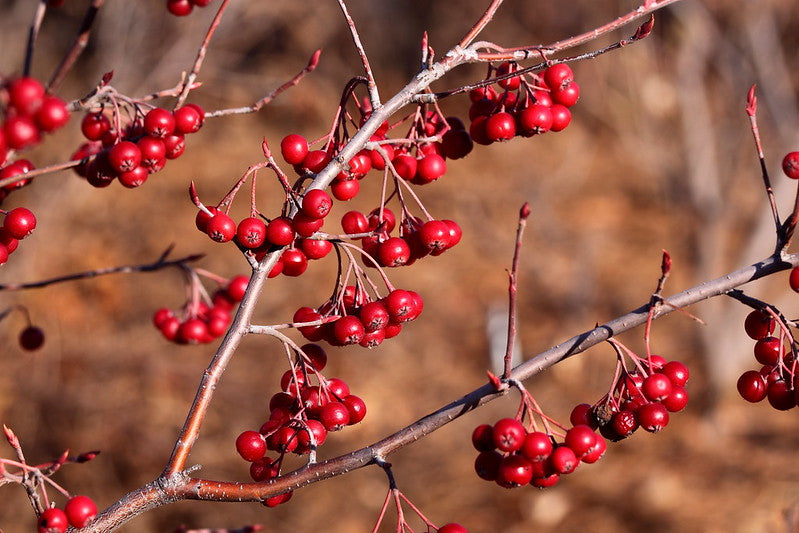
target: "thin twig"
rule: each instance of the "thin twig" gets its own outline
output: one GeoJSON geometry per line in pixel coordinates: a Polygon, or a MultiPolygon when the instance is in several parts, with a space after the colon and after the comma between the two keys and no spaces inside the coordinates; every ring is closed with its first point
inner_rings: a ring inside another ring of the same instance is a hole
{"type": "Polygon", "coordinates": [[[23,76],[29,76],[32,68],[32,63],[36,40],[47,8],[47,0],[40,0],[35,13],[34,18],[30,26],[23,69],[23,76]]]}
{"type": "Polygon", "coordinates": [[[504,366],[503,379],[509,379],[512,369],[512,359],[517,331],[516,325],[517,321],[517,309],[516,300],[518,281],[518,268],[523,235],[527,219],[531,212],[529,203],[525,202],[521,208],[519,214],[514,253],[511,270],[509,273],[509,285],[508,289],[509,295],[508,325],[506,350],[504,358],[504,366]]]}
{"type": "Polygon", "coordinates": [[[376,109],[381,105],[378,90],[369,61],[354,22],[348,11],[344,0],[337,0],[341,9],[351,33],[352,38],[361,60],[367,80],[367,85],[372,109],[376,109]]]}
{"type": "Polygon", "coordinates": [[[66,76],[85,49],[88,43],[89,35],[94,21],[99,10],[103,5],[106,0],[92,0],[85,13],[74,42],[63,58],[47,85],[48,92],[55,92],[63,81],[66,76]]]}

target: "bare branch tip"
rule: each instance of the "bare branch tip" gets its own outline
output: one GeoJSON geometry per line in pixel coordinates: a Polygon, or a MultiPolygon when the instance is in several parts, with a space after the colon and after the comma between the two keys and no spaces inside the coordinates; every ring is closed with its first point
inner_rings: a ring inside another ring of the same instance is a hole
{"type": "Polygon", "coordinates": [[[531,213],[531,208],[529,202],[525,202],[521,208],[520,211],[519,216],[520,220],[525,220],[528,218],[531,213]]]}
{"type": "Polygon", "coordinates": [[[746,112],[750,117],[754,117],[756,113],[757,108],[756,85],[757,84],[753,84],[749,90],[747,94],[746,112]]]}
{"type": "Polygon", "coordinates": [[[663,276],[667,276],[670,272],[672,264],[672,260],[670,255],[668,251],[664,249],[662,252],[662,258],[661,269],[663,276]]]}

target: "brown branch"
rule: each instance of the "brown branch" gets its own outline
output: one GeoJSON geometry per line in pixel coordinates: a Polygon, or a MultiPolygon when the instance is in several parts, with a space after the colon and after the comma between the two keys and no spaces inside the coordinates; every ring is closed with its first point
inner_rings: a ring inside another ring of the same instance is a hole
{"type": "Polygon", "coordinates": [[[47,8],[47,0],[40,0],[35,13],[34,18],[29,29],[29,34],[26,48],[26,52],[23,69],[23,76],[29,76],[32,68],[32,63],[36,40],[47,8]]]}
{"type": "Polygon", "coordinates": [[[171,260],[165,259],[172,249],[171,245],[156,261],[149,263],[134,265],[126,265],[80,272],[32,282],[18,283],[10,283],[0,284],[0,291],[11,291],[22,290],[46,287],[53,284],[77,280],[94,278],[99,276],[120,273],[149,272],[155,271],[174,266],[181,266],[187,263],[199,260],[204,255],[200,254],[191,255],[177,259],[171,260]]]}

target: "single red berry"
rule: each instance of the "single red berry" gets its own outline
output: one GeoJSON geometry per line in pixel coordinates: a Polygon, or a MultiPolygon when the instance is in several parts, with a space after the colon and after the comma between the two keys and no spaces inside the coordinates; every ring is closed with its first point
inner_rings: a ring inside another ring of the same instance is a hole
{"type": "Polygon", "coordinates": [[[201,318],[190,318],[179,325],[176,338],[182,343],[195,344],[208,342],[212,339],[209,334],[207,325],[201,318]]]}
{"type": "Polygon", "coordinates": [[[306,271],[308,264],[308,259],[302,250],[298,248],[289,248],[284,250],[281,256],[282,272],[285,276],[296,277],[301,275],[306,271]]]}
{"type": "Polygon", "coordinates": [[[658,371],[667,376],[673,385],[684,387],[689,379],[689,371],[688,367],[679,361],[669,361],[658,371]]]}
{"type": "Polygon", "coordinates": [[[518,120],[521,131],[526,134],[530,135],[544,133],[550,130],[553,122],[553,116],[550,107],[537,103],[528,106],[518,113],[518,120]]]}
{"type": "Polygon", "coordinates": [[[395,156],[392,163],[397,174],[403,179],[409,181],[413,179],[416,174],[418,165],[418,160],[409,154],[405,153],[400,154],[395,156]]]}
{"type": "Polygon", "coordinates": [[[376,258],[382,266],[389,267],[398,267],[406,264],[410,260],[411,251],[407,241],[400,237],[392,237],[379,244],[376,258]]]}
{"type": "Polygon", "coordinates": [[[302,350],[308,358],[310,364],[315,370],[320,371],[326,366],[327,360],[327,355],[324,349],[320,345],[309,343],[301,347],[302,350]]]}
{"type": "Polygon", "coordinates": [[[315,174],[321,171],[329,164],[332,159],[329,153],[324,150],[314,150],[307,153],[301,164],[301,168],[307,171],[315,174]]]}
{"type": "Polygon", "coordinates": [[[432,220],[423,224],[418,233],[421,244],[432,253],[441,252],[450,247],[450,240],[451,236],[450,231],[451,226],[445,222],[440,220],[432,220]]]}
{"type": "Polygon", "coordinates": [[[173,134],[175,130],[176,121],[173,113],[168,110],[161,108],[152,108],[145,116],[143,123],[144,132],[149,136],[162,139],[173,134]]]}
{"type": "Polygon", "coordinates": [[[641,390],[646,398],[651,401],[658,401],[666,397],[670,394],[672,387],[672,382],[666,375],[658,373],[653,373],[644,379],[641,390]]]}
{"type": "Polygon", "coordinates": [[[225,291],[228,297],[234,302],[240,302],[243,298],[247,287],[249,283],[249,277],[244,275],[239,275],[230,279],[225,288],[225,291]]]}
{"type": "Polygon", "coordinates": [[[514,418],[505,418],[496,422],[493,427],[493,436],[495,447],[499,450],[505,452],[514,452],[522,448],[527,433],[520,421],[514,418]]]}
{"type": "Polygon", "coordinates": [[[45,337],[44,333],[39,327],[30,325],[21,331],[19,337],[19,344],[24,350],[33,351],[40,349],[44,343],[45,337]]]}
{"type": "Polygon", "coordinates": [[[294,230],[291,223],[291,220],[285,217],[277,217],[269,222],[266,229],[266,240],[275,245],[280,246],[286,246],[292,243],[295,237],[294,230]]]}
{"type": "Polygon", "coordinates": [[[526,458],[520,455],[513,454],[503,457],[500,462],[497,474],[496,483],[506,488],[512,488],[527,484],[532,480],[533,474],[533,466],[526,458]]]}
{"type": "Polygon", "coordinates": [[[787,154],[784,158],[782,162],[782,168],[784,172],[789,178],[794,179],[799,179],[799,151],[795,151],[787,154]]]}
{"type": "Polygon", "coordinates": [[[333,332],[337,341],[343,345],[356,344],[361,340],[365,332],[364,326],[358,317],[351,315],[346,315],[333,323],[333,332]]]}
{"type": "Polygon", "coordinates": [[[278,476],[280,470],[279,463],[266,456],[264,456],[252,462],[250,466],[250,474],[254,481],[258,482],[267,480],[278,476]]]}
{"type": "Polygon", "coordinates": [[[69,121],[70,115],[66,102],[57,96],[48,95],[44,98],[40,107],[36,112],[34,116],[35,122],[39,129],[45,132],[52,132],[62,127],[69,121]]]}
{"type": "Polygon", "coordinates": [[[175,122],[175,132],[181,134],[195,133],[200,129],[203,124],[205,116],[203,109],[199,106],[195,104],[187,104],[173,111],[175,122]]]}
{"type": "Polygon", "coordinates": [[[89,496],[77,495],[69,499],[65,506],[65,511],[69,524],[76,528],[83,528],[97,516],[97,506],[89,496]]]}
{"type": "MultiPolygon", "coordinates": [[[[510,91],[513,91],[519,88],[521,80],[519,75],[498,82],[499,86],[510,91]]],[[[518,70],[518,65],[511,62],[503,62],[497,69],[496,75],[498,77],[510,74],[518,70]]]]}
{"type": "Polygon", "coordinates": [[[135,188],[140,186],[146,182],[149,176],[148,169],[144,166],[138,166],[127,172],[123,172],[118,175],[119,182],[126,188],[135,188]]]}
{"type": "Polygon", "coordinates": [[[473,142],[471,137],[466,129],[450,129],[442,136],[442,145],[445,157],[452,159],[459,159],[464,157],[472,151],[473,147],[473,142]]]}
{"type": "Polygon", "coordinates": [[[222,243],[232,240],[236,233],[237,227],[235,221],[228,215],[220,212],[216,214],[207,221],[206,232],[212,240],[222,243]]]}
{"type": "Polygon", "coordinates": [[[493,451],[495,448],[493,437],[493,427],[488,424],[483,424],[478,426],[474,429],[471,437],[473,446],[478,452],[484,452],[493,451]]]}
{"type": "Polygon", "coordinates": [[[447,169],[445,160],[441,155],[433,153],[425,156],[418,160],[417,169],[415,177],[420,183],[428,183],[436,180],[445,174],[447,169]]]}
{"type": "Polygon", "coordinates": [[[660,401],[662,402],[669,412],[678,412],[685,408],[688,402],[688,394],[684,387],[678,385],[674,385],[671,392],[668,397],[660,401]]]}
{"type": "Polygon", "coordinates": [[[373,231],[379,229],[387,234],[389,234],[396,226],[396,216],[391,209],[384,207],[382,209],[378,208],[373,209],[368,215],[369,229],[373,231]]]}
{"type": "Polygon", "coordinates": [[[298,449],[306,450],[310,451],[312,442],[311,441],[311,437],[312,435],[315,446],[320,446],[325,442],[328,432],[323,423],[318,420],[313,419],[309,419],[305,422],[308,429],[301,430],[298,435],[299,443],[298,449]]]}
{"type": "Polygon", "coordinates": [[[548,463],[554,472],[560,474],[568,474],[574,471],[580,463],[574,451],[568,445],[560,445],[555,447],[548,459],[548,463]]]}
{"type": "Polygon", "coordinates": [[[492,450],[479,453],[474,464],[475,471],[480,478],[489,481],[495,481],[497,478],[499,467],[502,460],[502,455],[495,451],[492,450]]]}
{"type": "Polygon", "coordinates": [[[290,134],[282,139],[280,146],[282,155],[285,161],[292,165],[298,165],[302,163],[309,151],[308,142],[303,136],[296,134],[290,134]]]}
{"type": "MultiPolygon", "coordinates": [[[[309,322],[313,322],[322,318],[322,315],[315,310],[309,307],[301,307],[294,313],[292,321],[295,323],[309,322]]],[[[301,334],[307,339],[311,341],[317,341],[322,339],[323,330],[321,325],[314,326],[302,326],[298,328],[301,334]]]]}
{"type": "Polygon", "coordinates": [[[556,132],[564,130],[568,126],[571,121],[571,113],[568,108],[560,104],[553,104],[550,108],[552,115],[552,123],[550,131],[556,132]]]}
{"type": "Polygon", "coordinates": [[[590,464],[594,463],[600,459],[603,456],[607,449],[607,444],[604,438],[600,435],[596,435],[596,442],[593,448],[586,454],[582,456],[581,461],[585,463],[590,464]]]}
{"type": "Polygon", "coordinates": [[[108,162],[116,172],[124,172],[129,171],[140,165],[142,159],[142,155],[141,151],[137,145],[130,141],[121,141],[109,149],[107,156],[108,162]]]}
{"type": "Polygon", "coordinates": [[[150,174],[162,169],[166,162],[166,146],[162,139],[145,135],[138,140],[136,144],[141,153],[141,166],[145,167],[150,174]]]}
{"type": "Polygon", "coordinates": [[[341,225],[344,232],[348,234],[357,234],[369,231],[369,223],[366,217],[362,212],[353,210],[346,213],[342,216],[341,225]]]}
{"type": "Polygon", "coordinates": [[[301,212],[307,216],[314,219],[320,219],[326,217],[332,207],[332,200],[328,194],[323,190],[319,189],[312,189],[306,192],[302,200],[301,208],[301,212]]]}
{"type": "Polygon", "coordinates": [[[185,138],[183,134],[171,134],[162,139],[164,143],[166,153],[165,154],[166,159],[175,159],[181,156],[185,150],[185,138]]]}
{"type": "Polygon", "coordinates": [[[762,310],[752,310],[747,316],[744,324],[744,328],[748,336],[754,340],[758,340],[770,335],[775,329],[776,323],[773,317],[768,313],[762,310]]]}
{"type": "Polygon", "coordinates": [[[322,239],[303,239],[300,243],[300,247],[307,258],[313,260],[317,260],[323,258],[332,251],[333,245],[330,241],[322,239]]]}
{"type": "Polygon", "coordinates": [[[41,105],[45,95],[45,88],[39,81],[31,77],[22,77],[13,80],[7,85],[8,97],[8,105],[16,109],[21,114],[32,115],[38,110],[41,105]]]}
{"type": "Polygon", "coordinates": [[[338,431],[348,424],[350,416],[349,411],[344,403],[337,401],[333,401],[326,404],[321,410],[319,416],[320,421],[328,431],[338,431]]]}
{"type": "Polygon", "coordinates": [[[248,430],[241,433],[237,438],[235,443],[236,449],[243,459],[247,461],[252,462],[262,458],[266,452],[266,443],[262,435],[256,431],[248,430]]]}
{"type": "Polygon", "coordinates": [[[570,413],[570,421],[574,426],[582,424],[587,425],[593,429],[597,429],[597,424],[593,414],[593,408],[590,404],[582,403],[575,406],[570,413]]]}
{"type": "Polygon", "coordinates": [[[795,267],[790,271],[789,281],[789,285],[794,292],[799,292],[799,267],[795,267]]]}
{"type": "Polygon", "coordinates": [[[786,380],[779,378],[768,383],[767,388],[767,397],[769,404],[777,410],[786,411],[796,407],[797,404],[794,392],[790,385],[786,380]]]}
{"type": "Polygon", "coordinates": [[[364,326],[366,332],[371,332],[382,329],[387,326],[390,319],[390,316],[388,310],[382,301],[372,301],[361,306],[359,313],[359,317],[364,326]]]}
{"type": "Polygon", "coordinates": [[[101,112],[95,113],[87,113],[83,118],[81,124],[81,130],[85,138],[91,141],[97,141],[101,139],[103,135],[111,129],[111,123],[107,116],[101,112]]]}
{"type": "Polygon", "coordinates": [[[658,432],[669,423],[669,414],[667,409],[661,402],[653,401],[638,408],[636,412],[638,422],[647,432],[658,432]]]}
{"type": "Polygon", "coordinates": [[[207,233],[207,229],[208,223],[213,216],[221,212],[218,208],[214,207],[208,207],[208,213],[204,210],[198,210],[197,214],[195,218],[195,224],[198,230],[204,233],[207,233]]]}
{"type": "Polygon", "coordinates": [[[759,372],[755,370],[750,370],[743,373],[739,378],[737,382],[737,389],[740,395],[747,401],[754,403],[761,401],[767,396],[767,383],[765,377],[759,372]]]}
{"type": "Polygon", "coordinates": [[[360,182],[356,179],[346,179],[348,180],[335,181],[330,188],[334,198],[340,201],[347,201],[356,197],[360,191],[360,182]]]}
{"type": "Polygon", "coordinates": [[[634,411],[627,409],[622,409],[614,414],[611,420],[611,424],[612,429],[619,438],[622,439],[632,435],[639,426],[639,424],[634,411]]]}
{"type": "Polygon", "coordinates": [[[366,414],[366,404],[360,397],[350,394],[343,397],[341,401],[347,408],[349,412],[349,420],[348,425],[353,425],[363,420],[366,414]]]}
{"type": "Polygon", "coordinates": [[[554,91],[555,90],[571,83],[574,79],[574,75],[572,70],[567,63],[560,63],[549,67],[545,70],[543,75],[544,81],[549,88],[554,91]]]}
{"type": "Polygon", "coordinates": [[[587,454],[592,451],[597,442],[598,436],[590,426],[581,424],[571,427],[566,433],[564,441],[566,445],[574,452],[576,457],[580,459],[587,454]]]}
{"type": "Polygon", "coordinates": [[[16,116],[8,117],[3,125],[5,140],[8,147],[16,150],[20,150],[38,144],[40,140],[40,132],[38,127],[32,118],[27,115],[18,115],[16,116]]]}
{"type": "Polygon", "coordinates": [[[238,242],[243,246],[250,249],[259,247],[263,244],[266,238],[266,224],[260,218],[254,217],[248,217],[240,221],[237,227],[236,236],[238,242]]]}
{"type": "Polygon", "coordinates": [[[352,158],[349,163],[349,171],[352,177],[360,178],[366,175],[372,169],[372,161],[368,151],[361,151],[352,158]]]}
{"type": "Polygon", "coordinates": [[[43,511],[39,518],[37,523],[38,529],[38,533],[64,533],[69,525],[66,513],[61,508],[52,507],[43,511]]]}
{"type": "Polygon", "coordinates": [[[190,0],[167,0],[167,8],[170,13],[176,16],[185,16],[189,15],[192,11],[194,6],[190,0]]]}
{"type": "Polygon", "coordinates": [[[573,81],[568,84],[552,91],[551,96],[554,103],[562,105],[566,107],[572,107],[578,101],[580,94],[579,85],[573,81]]]}
{"type": "Polygon", "coordinates": [[[520,451],[526,458],[532,462],[540,462],[546,460],[553,450],[553,442],[551,437],[545,433],[540,431],[535,431],[526,435],[520,451]]]}
{"type": "Polygon", "coordinates": [[[510,113],[504,112],[499,112],[488,118],[485,124],[485,132],[489,140],[494,141],[506,141],[513,138],[516,134],[516,126],[514,117],[510,113]]]}
{"type": "Polygon", "coordinates": [[[3,228],[7,234],[16,239],[22,239],[31,233],[35,229],[37,221],[35,216],[29,209],[22,207],[17,207],[8,212],[5,217],[3,224],[3,228]]]}

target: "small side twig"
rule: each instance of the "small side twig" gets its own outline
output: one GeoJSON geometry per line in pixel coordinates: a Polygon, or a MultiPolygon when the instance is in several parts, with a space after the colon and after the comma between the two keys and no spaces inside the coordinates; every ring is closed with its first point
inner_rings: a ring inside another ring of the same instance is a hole
{"type": "Polygon", "coordinates": [[[512,267],[509,273],[509,299],[508,326],[506,350],[504,358],[504,366],[503,379],[509,379],[512,371],[512,359],[516,335],[517,308],[516,301],[518,278],[518,266],[523,234],[526,224],[527,219],[531,212],[529,202],[525,202],[520,209],[512,267]]]}

